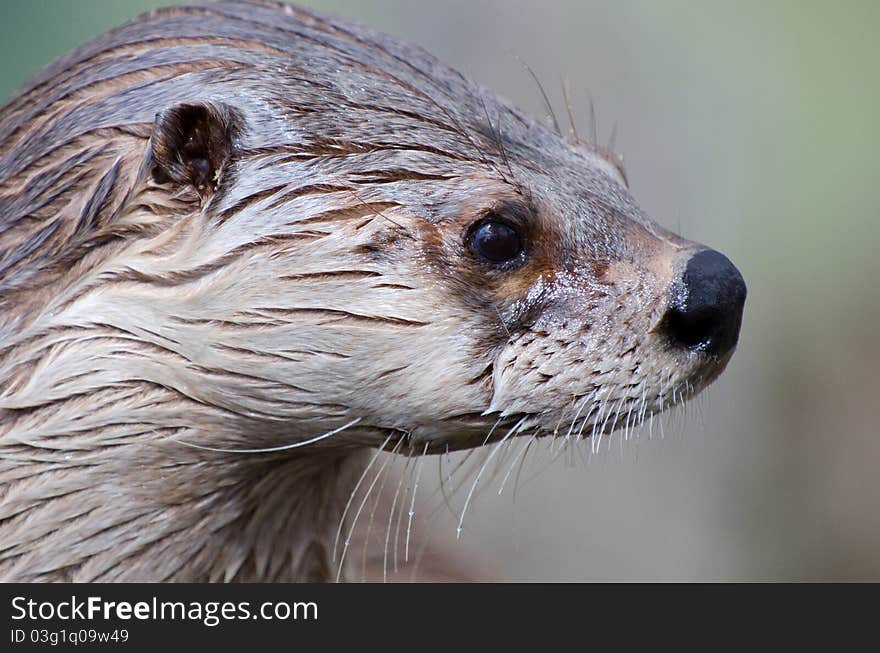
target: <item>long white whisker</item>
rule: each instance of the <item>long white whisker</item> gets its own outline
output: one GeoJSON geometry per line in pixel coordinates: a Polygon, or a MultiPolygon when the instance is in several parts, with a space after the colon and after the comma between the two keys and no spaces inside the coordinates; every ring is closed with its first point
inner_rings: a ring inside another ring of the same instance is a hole
{"type": "MultiPolygon", "coordinates": [[[[473,494],[481,476],[486,466],[491,460],[500,448],[500,444],[505,441],[518,430],[525,421],[527,417],[523,417],[515,424],[501,440],[498,446],[495,447],[484,462],[478,472],[470,490],[466,498],[459,521],[455,537],[460,538],[462,527],[464,517],[473,494]]],[[[488,441],[491,431],[485,440],[488,441]]]]}
{"type": "Polygon", "coordinates": [[[414,507],[422,465],[422,462],[426,456],[429,444],[430,443],[426,442],[422,455],[416,467],[416,474],[415,479],[408,516],[408,520],[406,533],[404,562],[409,562],[409,547],[411,530],[414,513],[414,507]]]}
{"type": "Polygon", "coordinates": [[[519,453],[514,457],[502,481],[497,495],[501,495],[508,479],[519,458],[524,455],[525,451],[535,437],[534,435],[529,438],[525,439],[519,453]]]}
{"type": "Polygon", "coordinates": [[[512,493],[512,500],[515,502],[521,474],[524,468],[526,458],[531,447],[531,444],[537,441],[537,434],[534,434],[529,440],[529,444],[526,448],[525,453],[521,459],[518,468],[514,481],[514,485],[512,493]]]}
{"type": "MultiPolygon", "coordinates": [[[[362,560],[362,573],[361,580],[366,581],[366,567],[369,548],[369,543],[376,511],[382,498],[382,495],[388,476],[384,471],[389,461],[387,461],[382,467],[382,481],[378,489],[370,515],[368,526],[364,540],[362,560]]],[[[400,446],[407,436],[402,436],[391,450],[391,454],[396,454],[400,446]]]]}
{"type": "Polygon", "coordinates": [[[196,449],[221,453],[231,453],[235,454],[244,453],[263,453],[283,451],[301,447],[321,441],[339,433],[355,425],[360,422],[362,418],[357,418],[342,426],[330,431],[306,440],[284,445],[274,447],[255,449],[225,449],[208,447],[171,438],[175,442],[196,449]]]}
{"type": "MultiPolygon", "coordinates": [[[[442,495],[442,501],[452,517],[456,519],[457,515],[451,504],[451,494],[455,493],[460,485],[455,487],[451,493],[448,492],[446,485],[458,471],[462,469],[464,466],[478,450],[476,448],[470,450],[465,454],[448,475],[444,477],[442,471],[442,456],[439,457],[438,468],[438,472],[440,479],[440,485],[439,490],[442,495]]],[[[433,499],[437,492],[435,491],[430,498],[433,499]]]]}
{"type": "Polygon", "coordinates": [[[356,512],[350,527],[340,555],[340,559],[336,578],[337,582],[340,580],[346,554],[351,542],[351,538],[359,518],[379,478],[383,473],[391,459],[389,456],[383,463],[367,490],[367,491],[356,512]]]}
{"type": "Polygon", "coordinates": [[[390,434],[376,451],[359,478],[350,495],[342,514],[335,538],[332,555],[332,558],[335,562],[338,544],[341,533],[346,517],[361,484],[372,466],[378,458],[381,452],[391,439],[394,433],[390,434]]]}
{"type": "MultiPolygon", "coordinates": [[[[390,540],[391,527],[400,493],[412,458],[408,458],[404,470],[400,475],[400,479],[395,492],[389,512],[384,548],[383,563],[383,582],[387,582],[388,560],[388,548],[390,540]]],[[[400,523],[400,517],[398,517],[398,528],[400,523]]],[[[398,515],[401,514],[399,510],[398,515]]],[[[395,556],[396,558],[396,549],[395,556]]]]}

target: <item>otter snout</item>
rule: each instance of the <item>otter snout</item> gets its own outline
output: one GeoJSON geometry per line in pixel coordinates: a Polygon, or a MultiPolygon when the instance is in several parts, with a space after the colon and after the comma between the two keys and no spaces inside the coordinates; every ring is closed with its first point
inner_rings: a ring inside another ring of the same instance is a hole
{"type": "Polygon", "coordinates": [[[663,321],[663,328],[670,339],[676,346],[720,357],[732,352],[737,343],[747,291],[743,278],[739,271],[726,256],[713,249],[684,252],[678,268],[682,270],[679,278],[673,282],[668,309],[663,321]]]}

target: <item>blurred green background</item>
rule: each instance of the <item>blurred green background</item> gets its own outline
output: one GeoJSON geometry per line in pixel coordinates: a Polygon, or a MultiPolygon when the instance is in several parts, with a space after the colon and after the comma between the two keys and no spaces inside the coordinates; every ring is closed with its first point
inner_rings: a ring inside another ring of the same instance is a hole
{"type": "MultiPolygon", "coordinates": [[[[880,2],[626,0],[622,1],[500,1],[306,0],[306,5],[350,18],[417,43],[537,116],[545,115],[539,93],[516,57],[528,62],[544,82],[559,111],[564,114],[560,79],[569,79],[581,133],[588,133],[588,100],[594,99],[602,140],[618,125],[617,149],[625,158],[632,190],[645,209],[664,225],[726,252],[741,269],[750,289],[740,345],[727,373],[684,414],[668,422],[665,437],[616,444],[584,464],[530,460],[525,476],[535,475],[512,497],[489,488],[470,509],[461,540],[455,542],[453,517],[437,525],[458,554],[482,561],[482,573],[503,580],[649,580],[880,579],[880,255],[880,165],[880,2]]],[[[2,0],[0,97],[5,98],[49,61],[104,30],[162,3],[145,0],[2,0]]]]}

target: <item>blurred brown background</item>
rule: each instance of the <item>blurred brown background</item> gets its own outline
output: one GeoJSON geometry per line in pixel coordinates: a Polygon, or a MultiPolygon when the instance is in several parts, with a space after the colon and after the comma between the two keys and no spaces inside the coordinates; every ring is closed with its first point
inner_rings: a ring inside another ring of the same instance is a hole
{"type": "MultiPolygon", "coordinates": [[[[880,74],[880,3],[874,2],[628,0],[624,1],[304,0],[303,4],[353,19],[419,44],[537,116],[545,114],[538,90],[516,57],[531,65],[564,116],[560,79],[568,78],[581,133],[589,133],[589,98],[594,99],[602,142],[618,124],[617,150],[625,156],[632,191],[649,213],[668,227],[724,251],[738,264],[750,288],[739,349],[726,374],[685,413],[666,421],[665,435],[604,446],[600,454],[549,463],[552,451],[530,452],[514,500],[511,479],[497,496],[505,467],[468,508],[460,541],[455,540],[457,518],[469,481],[433,527],[456,553],[483,561],[485,575],[502,580],[695,580],[880,579],[880,287],[880,257],[876,253],[880,231],[880,74]]],[[[162,2],[147,0],[2,0],[0,98],[5,98],[49,61],[104,30],[162,2]]]]}

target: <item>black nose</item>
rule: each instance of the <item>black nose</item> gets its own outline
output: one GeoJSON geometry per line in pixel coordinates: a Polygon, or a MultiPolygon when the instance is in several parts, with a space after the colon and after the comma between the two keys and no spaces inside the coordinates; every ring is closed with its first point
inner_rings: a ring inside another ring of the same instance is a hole
{"type": "Polygon", "coordinates": [[[741,324],[743,308],[747,292],[745,283],[739,271],[727,257],[715,250],[705,249],[693,254],[687,262],[681,278],[673,284],[669,307],[664,321],[664,325],[668,335],[676,345],[718,356],[726,354],[733,349],[737,342],[741,324]]]}

